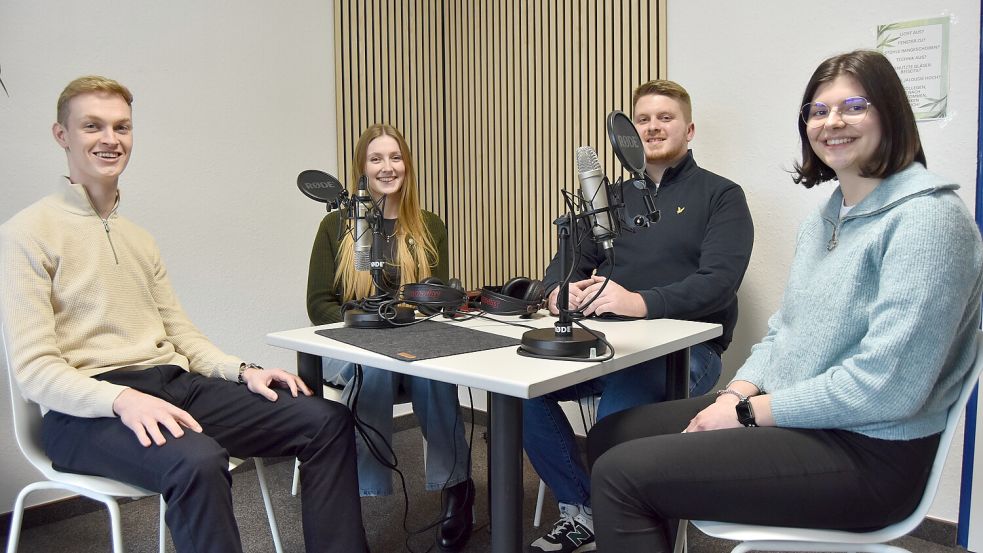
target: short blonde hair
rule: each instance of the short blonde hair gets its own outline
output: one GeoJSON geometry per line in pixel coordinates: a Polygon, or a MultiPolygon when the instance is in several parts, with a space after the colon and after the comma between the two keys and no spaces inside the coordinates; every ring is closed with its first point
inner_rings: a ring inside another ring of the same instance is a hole
{"type": "Polygon", "coordinates": [[[673,81],[667,80],[651,80],[639,86],[634,90],[632,104],[634,109],[641,97],[651,95],[659,95],[668,97],[674,99],[681,104],[686,122],[688,123],[692,122],[692,106],[690,96],[684,87],[673,81]]]}
{"type": "Polygon", "coordinates": [[[64,126],[66,125],[69,113],[69,103],[71,99],[82,94],[102,92],[117,95],[124,99],[128,105],[132,105],[133,97],[131,92],[124,86],[115,80],[100,76],[91,75],[77,78],[69,83],[59,96],[57,104],[57,122],[64,126]]]}

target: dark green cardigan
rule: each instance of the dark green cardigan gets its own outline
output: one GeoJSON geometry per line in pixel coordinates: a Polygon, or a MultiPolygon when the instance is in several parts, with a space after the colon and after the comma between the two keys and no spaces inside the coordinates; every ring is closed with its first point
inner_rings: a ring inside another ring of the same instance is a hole
{"type": "MultiPolygon", "coordinates": [[[[307,292],[307,309],[311,322],[316,325],[338,322],[342,320],[341,306],[343,302],[340,289],[335,286],[336,265],[338,260],[340,209],[326,214],[320,225],[313,246],[309,268],[307,292]]],[[[422,211],[423,222],[427,231],[431,236],[438,255],[437,265],[431,268],[431,274],[445,282],[448,280],[448,249],[446,228],[442,220],[435,214],[428,211],[422,211]]]]}

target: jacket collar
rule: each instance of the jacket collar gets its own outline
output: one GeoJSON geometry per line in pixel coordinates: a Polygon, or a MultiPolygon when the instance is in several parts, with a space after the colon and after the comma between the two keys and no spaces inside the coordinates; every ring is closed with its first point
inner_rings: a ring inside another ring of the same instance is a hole
{"type": "Polygon", "coordinates": [[[673,166],[666,169],[663,175],[660,183],[660,187],[670,183],[684,180],[698,168],[693,155],[692,149],[689,149],[680,162],[673,166]]]}
{"type": "MultiPolygon", "coordinates": [[[[58,179],[58,192],[55,196],[57,205],[64,210],[77,215],[90,216],[98,216],[86,190],[81,184],[72,183],[68,177],[63,176],[58,179]]],[[[116,217],[120,201],[120,194],[117,190],[116,202],[108,218],[116,217]]]]}
{"type": "MultiPolygon", "coordinates": [[[[894,207],[914,197],[936,193],[940,191],[958,189],[959,185],[950,180],[930,172],[921,163],[913,162],[906,168],[884,179],[860,202],[850,211],[848,218],[870,215],[894,207]]],[[[823,209],[823,216],[830,220],[838,220],[843,200],[842,190],[838,185],[823,209]]]]}

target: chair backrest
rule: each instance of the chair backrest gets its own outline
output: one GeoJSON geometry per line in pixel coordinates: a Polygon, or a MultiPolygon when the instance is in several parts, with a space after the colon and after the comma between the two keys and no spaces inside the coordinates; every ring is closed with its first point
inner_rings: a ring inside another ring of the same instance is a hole
{"type": "Polygon", "coordinates": [[[46,476],[53,470],[49,459],[44,452],[41,443],[41,435],[42,413],[39,405],[23,397],[14,376],[14,369],[4,329],[0,325],[0,336],[2,340],[9,385],[13,420],[13,427],[16,441],[22,453],[29,462],[46,476]]]}
{"type": "Polygon", "coordinates": [[[934,462],[932,472],[923,498],[915,512],[923,511],[922,516],[927,512],[934,498],[941,479],[941,474],[960,418],[983,372],[983,331],[976,331],[976,353],[974,362],[962,386],[958,399],[950,408],[947,417],[946,426],[941,436],[939,448],[934,462]]]}
{"type": "Polygon", "coordinates": [[[934,460],[932,469],[924,491],[922,499],[911,515],[902,521],[872,533],[881,533],[897,535],[906,535],[920,525],[927,514],[933,502],[937,492],[948,453],[960,419],[983,371],[983,331],[976,331],[976,344],[975,360],[962,386],[959,396],[954,404],[950,407],[947,415],[946,426],[941,435],[938,450],[934,460]]]}

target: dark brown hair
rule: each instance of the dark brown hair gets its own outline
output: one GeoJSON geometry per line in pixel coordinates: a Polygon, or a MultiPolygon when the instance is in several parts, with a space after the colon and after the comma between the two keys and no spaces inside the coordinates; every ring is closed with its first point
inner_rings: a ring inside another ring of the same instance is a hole
{"type": "MultiPolygon", "coordinates": [[[[812,102],[818,87],[843,75],[850,75],[862,86],[871,104],[878,114],[883,136],[881,142],[872,156],[860,169],[860,176],[867,178],[885,178],[904,169],[914,161],[927,165],[913,113],[903,86],[894,68],[886,57],[877,51],[867,50],[857,50],[829,58],[820,64],[812,76],[803,95],[801,106],[812,102]]],[[[808,138],[806,123],[798,116],[798,128],[802,146],[802,164],[794,163],[793,180],[809,188],[823,182],[837,178],[835,172],[820,159],[812,149],[808,138]]]]}

